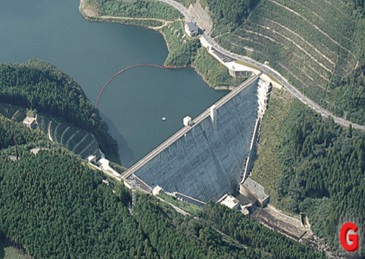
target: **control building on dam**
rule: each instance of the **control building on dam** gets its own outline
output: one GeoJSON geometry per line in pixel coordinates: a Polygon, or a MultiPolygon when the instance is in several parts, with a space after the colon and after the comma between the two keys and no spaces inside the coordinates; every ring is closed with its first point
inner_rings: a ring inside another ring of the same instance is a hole
{"type": "Polygon", "coordinates": [[[178,192],[198,200],[205,202],[209,200],[217,200],[226,194],[238,191],[239,185],[250,166],[249,166],[253,143],[257,137],[260,119],[266,108],[271,85],[261,80],[259,74],[249,79],[234,90],[230,92],[220,100],[193,120],[188,117],[184,117],[184,127],[163,143],[144,158],[131,167],[123,176],[128,183],[133,177],[143,190],[151,191],[155,186],[160,186],[167,192],[178,192]]]}

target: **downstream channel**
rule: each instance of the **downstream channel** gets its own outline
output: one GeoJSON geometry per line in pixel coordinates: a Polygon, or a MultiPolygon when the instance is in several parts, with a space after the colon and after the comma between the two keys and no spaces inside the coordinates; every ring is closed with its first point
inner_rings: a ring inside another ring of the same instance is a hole
{"type": "MultiPolygon", "coordinates": [[[[115,72],[130,65],[141,63],[163,64],[168,53],[167,48],[162,36],[157,32],[138,27],[107,23],[93,23],[85,21],[79,13],[78,9],[79,1],[75,0],[54,1],[40,0],[23,1],[19,0],[2,0],[0,4],[0,62],[9,63],[21,63],[33,57],[38,57],[55,65],[70,75],[81,85],[89,99],[94,103],[102,86],[115,72]]],[[[193,69],[183,69],[171,70],[141,67],[127,72],[119,76],[110,84],[100,100],[99,107],[104,119],[108,124],[112,135],[119,143],[122,165],[130,166],[137,161],[179,129],[182,125],[182,120],[185,115],[197,116],[226,93],[212,90],[193,69]],[[164,122],[161,117],[167,117],[164,122]]]]}

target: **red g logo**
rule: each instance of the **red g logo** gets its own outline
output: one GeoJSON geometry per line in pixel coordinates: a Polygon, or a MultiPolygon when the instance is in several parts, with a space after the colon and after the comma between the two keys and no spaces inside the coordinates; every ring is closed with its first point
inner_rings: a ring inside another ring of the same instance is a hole
{"type": "Polygon", "coordinates": [[[340,242],[345,251],[351,252],[356,252],[359,248],[359,237],[357,233],[358,229],[358,228],[354,223],[350,222],[345,222],[347,223],[344,223],[340,230],[339,236],[340,238],[340,242]],[[355,233],[348,233],[352,230],[355,233]]]}

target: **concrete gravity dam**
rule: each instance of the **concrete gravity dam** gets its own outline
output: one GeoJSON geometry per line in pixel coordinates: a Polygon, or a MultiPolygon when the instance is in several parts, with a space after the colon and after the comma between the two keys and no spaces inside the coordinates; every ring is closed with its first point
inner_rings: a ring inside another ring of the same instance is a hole
{"type": "Polygon", "coordinates": [[[257,135],[260,120],[266,108],[271,85],[260,79],[260,75],[256,75],[239,86],[193,120],[188,117],[184,117],[184,127],[130,168],[122,177],[129,183],[134,179],[141,188],[148,191],[157,186],[161,187],[167,192],[177,192],[203,202],[210,200],[217,200],[227,193],[232,193],[239,189],[239,185],[250,166],[253,148],[257,135]]]}

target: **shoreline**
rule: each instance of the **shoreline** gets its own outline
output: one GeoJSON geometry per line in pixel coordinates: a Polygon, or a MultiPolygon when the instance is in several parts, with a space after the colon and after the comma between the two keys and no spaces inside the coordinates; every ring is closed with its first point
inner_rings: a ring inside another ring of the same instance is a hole
{"type": "MultiPolygon", "coordinates": [[[[168,53],[172,52],[171,51],[169,43],[165,34],[162,30],[155,30],[157,31],[161,34],[164,40],[168,50],[168,53]]],[[[167,56],[166,58],[164,63],[166,62],[167,56]]]]}
{"type": "Polygon", "coordinates": [[[139,17],[141,18],[127,17],[112,16],[104,15],[99,15],[99,10],[96,8],[87,4],[85,0],[80,0],[79,9],[80,14],[82,15],[84,19],[88,21],[105,22],[109,22],[120,23],[125,25],[129,25],[140,26],[145,28],[152,29],[157,31],[158,29],[163,27],[172,22],[172,21],[156,18],[149,18],[139,17]],[[150,26],[144,25],[123,23],[123,21],[155,21],[161,23],[161,25],[157,26],[150,26]]]}
{"type": "MultiPolygon", "coordinates": [[[[133,26],[137,26],[153,30],[161,34],[163,38],[166,45],[168,52],[169,56],[171,50],[168,39],[161,29],[172,21],[161,20],[163,19],[147,18],[116,17],[108,16],[98,16],[98,10],[93,7],[89,6],[84,0],[80,0],[79,11],[83,18],[88,21],[93,22],[108,22],[119,23],[124,25],[133,26]],[[133,24],[129,24],[123,23],[123,20],[129,20],[142,21],[144,20],[164,22],[163,26],[156,26],[158,27],[150,26],[133,24]]],[[[192,64],[187,66],[175,67],[178,68],[193,68],[194,70],[202,79],[208,86],[208,87],[217,91],[229,91],[235,88],[231,86],[225,87],[227,86],[215,86],[211,85],[202,73],[192,64]]],[[[167,56],[165,60],[163,65],[166,65],[167,56]]]]}

